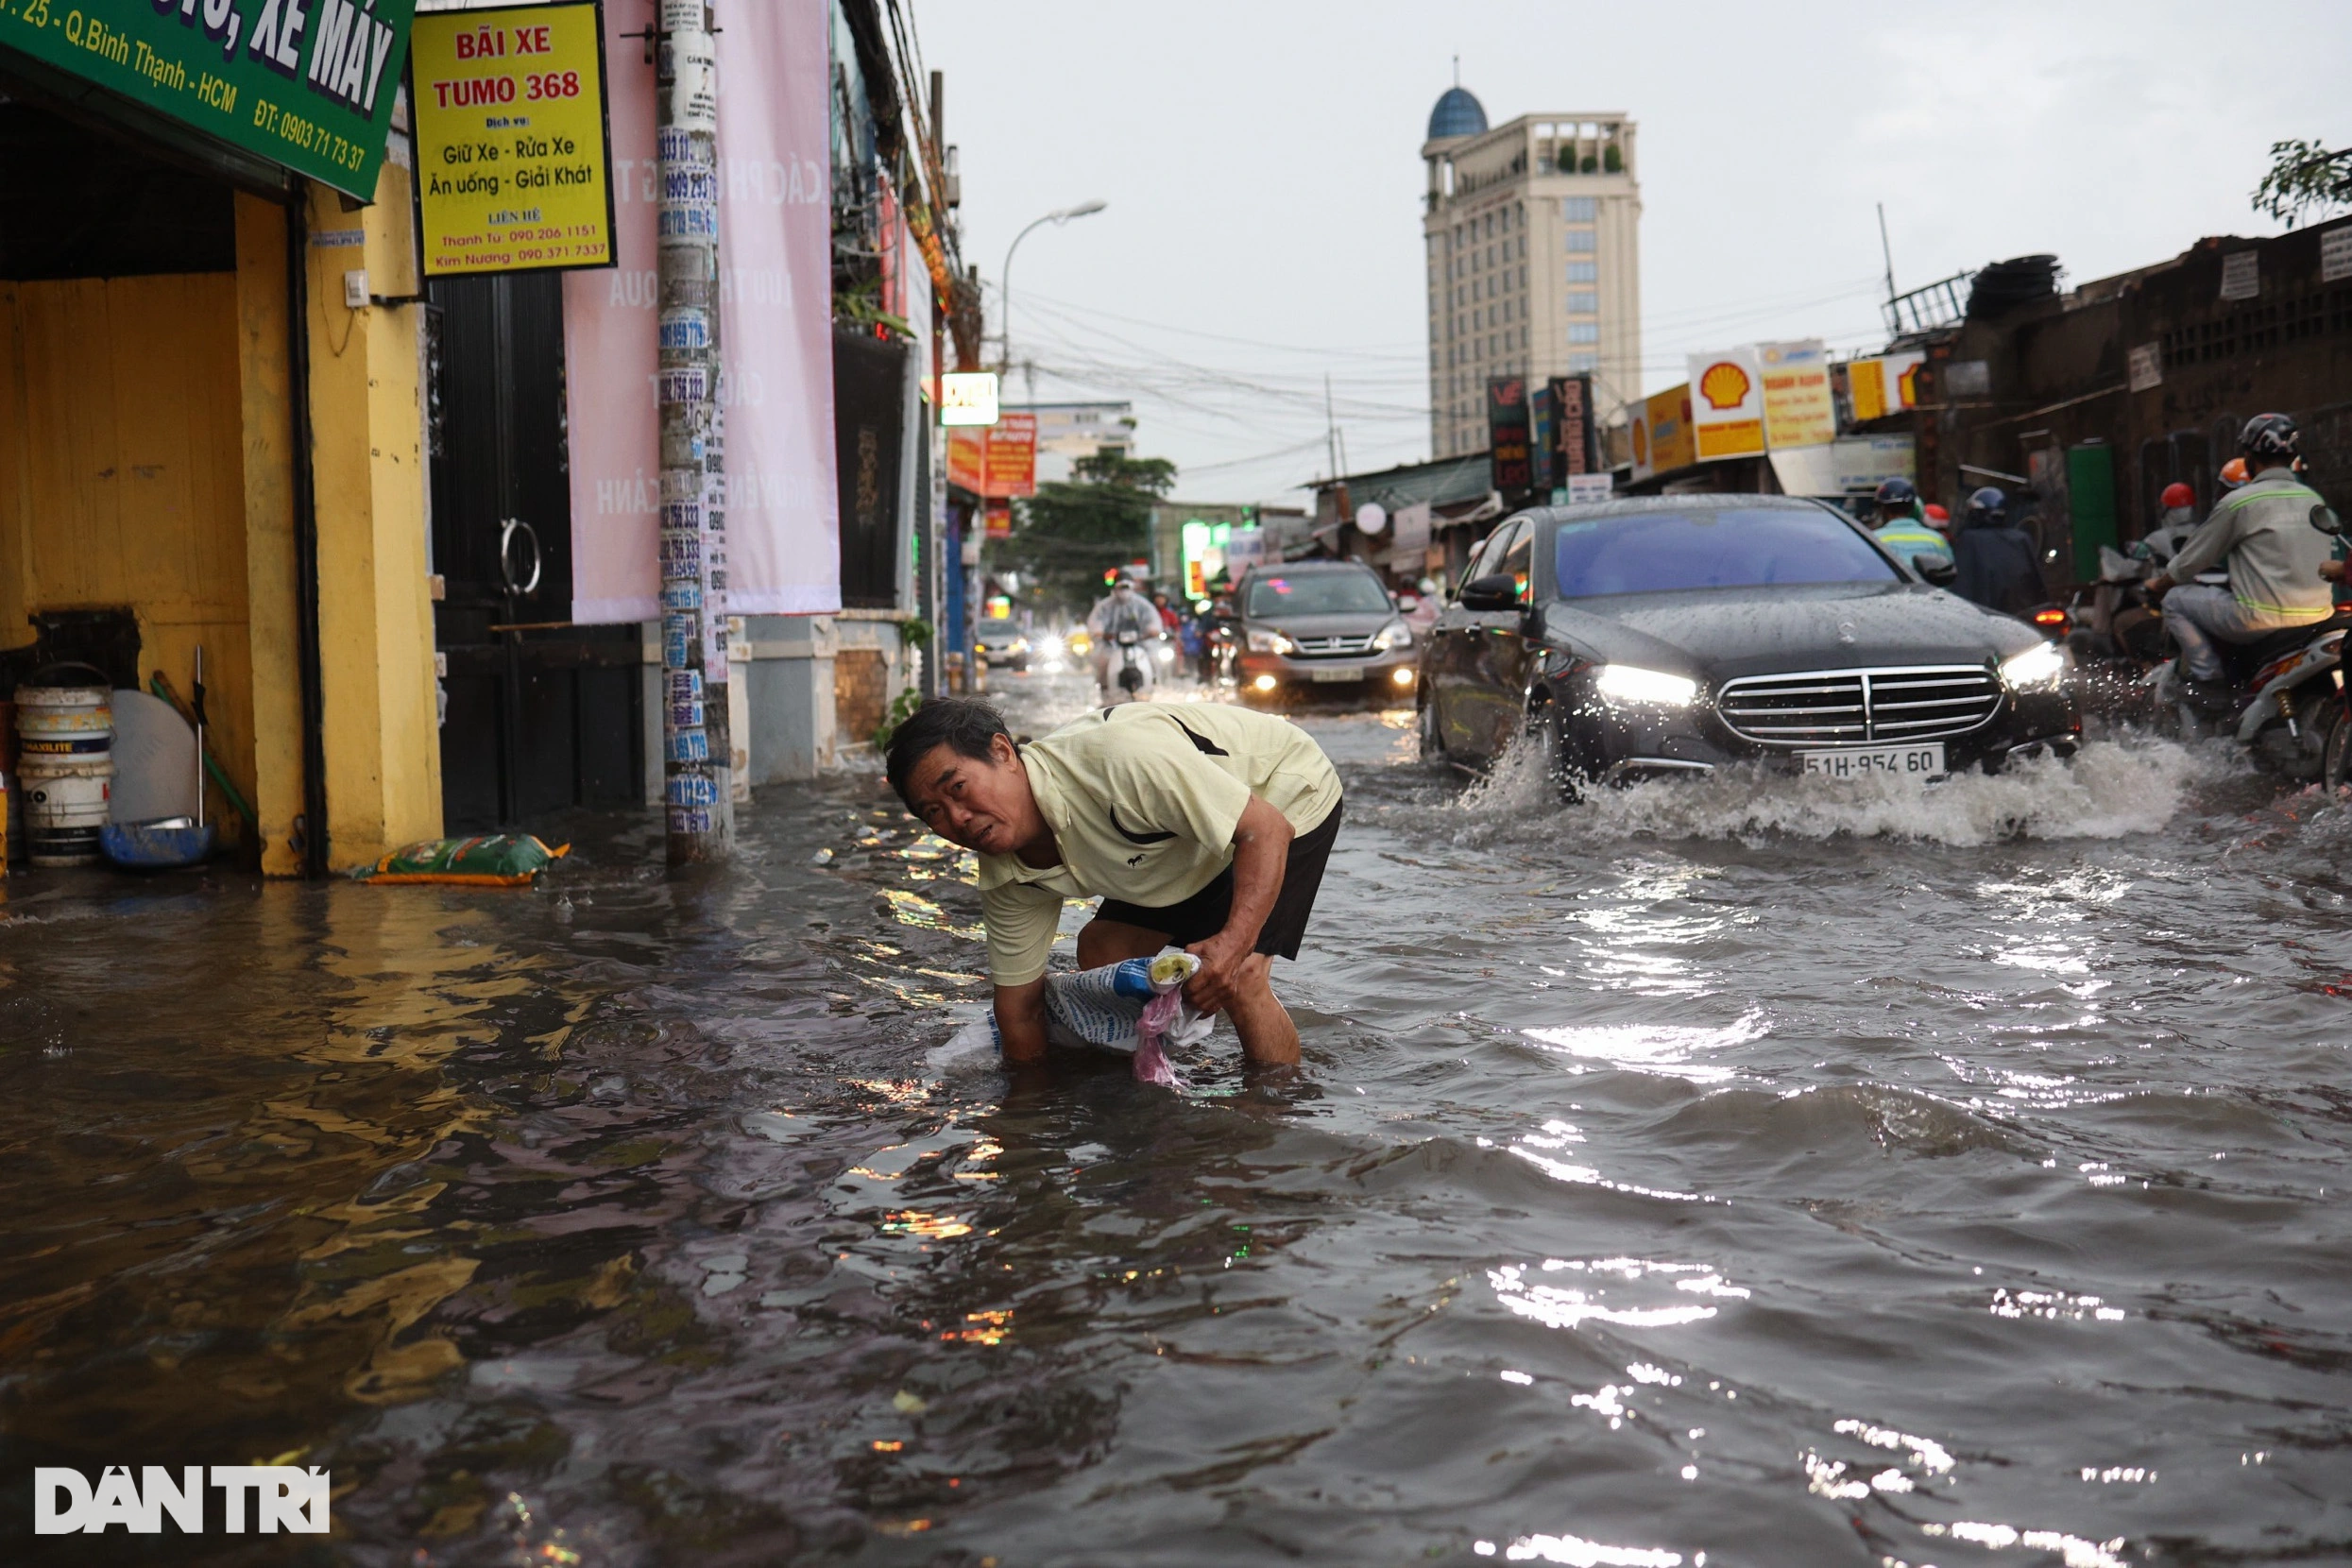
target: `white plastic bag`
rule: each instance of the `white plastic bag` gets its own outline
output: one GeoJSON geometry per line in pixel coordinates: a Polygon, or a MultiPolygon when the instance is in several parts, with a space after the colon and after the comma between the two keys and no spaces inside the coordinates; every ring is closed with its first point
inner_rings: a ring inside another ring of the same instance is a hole
{"type": "MultiPolygon", "coordinates": [[[[1166,1055],[1167,1047],[1192,1044],[1207,1037],[1214,1028],[1214,1017],[1197,1013],[1183,997],[1183,986],[1200,967],[1200,960],[1189,954],[1172,949],[1150,959],[1138,958],[1075,973],[1048,975],[1045,986],[1048,1042],[1063,1047],[1091,1047],[1132,1056],[1136,1079],[1171,1087],[1185,1086],[1166,1055]]],[[[991,1043],[1001,1050],[993,1013],[968,1029],[986,1028],[991,1043]]]]}

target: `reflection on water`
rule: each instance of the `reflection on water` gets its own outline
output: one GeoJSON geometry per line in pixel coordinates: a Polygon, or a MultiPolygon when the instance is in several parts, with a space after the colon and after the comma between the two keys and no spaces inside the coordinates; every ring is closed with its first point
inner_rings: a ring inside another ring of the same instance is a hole
{"type": "MultiPolygon", "coordinates": [[[[1118,1060],[1014,1090],[984,1061],[938,1053],[984,996],[968,860],[894,811],[869,775],[762,796],[737,867],[672,882],[645,828],[577,824],[575,856],[530,893],[23,878],[0,906],[0,1043],[16,1090],[0,1108],[17,1219],[0,1240],[0,1439],[9,1466],[302,1461],[334,1471],[334,1559],[362,1563],[1503,1561],[1696,1565],[2327,1560],[2352,1534],[2342,1471],[2352,1345],[2345,1162],[2346,809],[2151,741],[2103,741],[2076,764],[1911,794],[1753,780],[1639,788],[1563,810],[1511,770],[1466,793],[1412,763],[1408,715],[1310,716],[1348,776],[1351,811],[1303,960],[1285,975],[1311,1066],[1298,1081],[1249,1078],[1222,1038],[1191,1061],[1188,1094],[1139,1091],[1118,1060]]],[[[86,1542],[30,1542],[19,1483],[0,1517],[13,1560],[122,1560],[86,1542]]],[[[1022,727],[1035,731],[1083,693],[1048,676],[1021,683],[1022,727]]],[[[155,1560],[278,1560],[225,1537],[155,1560]]]]}

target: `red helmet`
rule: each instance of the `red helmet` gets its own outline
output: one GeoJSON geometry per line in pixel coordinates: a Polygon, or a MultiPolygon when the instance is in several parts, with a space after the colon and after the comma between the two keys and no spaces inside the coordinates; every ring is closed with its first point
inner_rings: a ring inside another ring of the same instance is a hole
{"type": "Polygon", "coordinates": [[[2175,482],[2167,486],[2161,494],[2160,505],[2167,510],[2178,507],[2192,507],[2195,503],[2195,492],[2187,483],[2175,482]]]}
{"type": "Polygon", "coordinates": [[[1930,503],[1924,506],[1924,516],[1930,522],[1939,524],[1948,523],[1950,520],[1949,510],[1938,503],[1930,503]]]}

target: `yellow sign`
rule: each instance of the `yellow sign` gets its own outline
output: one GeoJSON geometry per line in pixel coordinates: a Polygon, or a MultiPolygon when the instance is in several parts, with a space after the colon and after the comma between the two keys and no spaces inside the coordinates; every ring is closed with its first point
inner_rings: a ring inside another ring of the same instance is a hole
{"type": "Polygon", "coordinates": [[[1861,422],[1917,408],[1918,401],[1917,379],[1924,355],[1914,351],[1851,361],[1849,366],[1849,384],[1854,420],[1861,422]]]}
{"type": "MultiPolygon", "coordinates": [[[[417,133],[416,164],[426,275],[435,277],[612,266],[616,262],[600,3],[584,2],[430,12],[417,18],[412,39],[417,133]]],[[[715,232],[716,174],[711,170],[673,206],[707,213],[715,232]]]]}
{"type": "Polygon", "coordinates": [[[1762,374],[1764,427],[1768,445],[1775,450],[1828,445],[1836,438],[1836,416],[1830,383],[1828,356],[1824,344],[1818,340],[1757,344],[1755,351],[1762,374]]]}
{"type": "Polygon", "coordinates": [[[1694,461],[1710,461],[1760,454],[1764,451],[1763,377],[1752,349],[1744,348],[1720,353],[1691,356],[1688,362],[1691,375],[1694,461]]]}

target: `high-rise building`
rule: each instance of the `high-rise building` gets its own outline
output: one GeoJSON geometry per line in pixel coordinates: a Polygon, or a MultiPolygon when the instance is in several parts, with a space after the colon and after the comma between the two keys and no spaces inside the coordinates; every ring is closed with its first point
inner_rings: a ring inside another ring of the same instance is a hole
{"type": "Polygon", "coordinates": [[[1442,94],[1431,113],[1423,152],[1428,174],[1424,218],[1433,452],[1440,458],[1485,450],[1489,441],[1484,398],[1489,377],[1524,374],[1534,384],[1552,375],[1593,371],[1595,407],[1610,410],[1640,393],[1639,196],[1634,123],[1622,113],[1559,112],[1525,115],[1491,129],[1479,100],[1457,85],[1442,94]]]}

